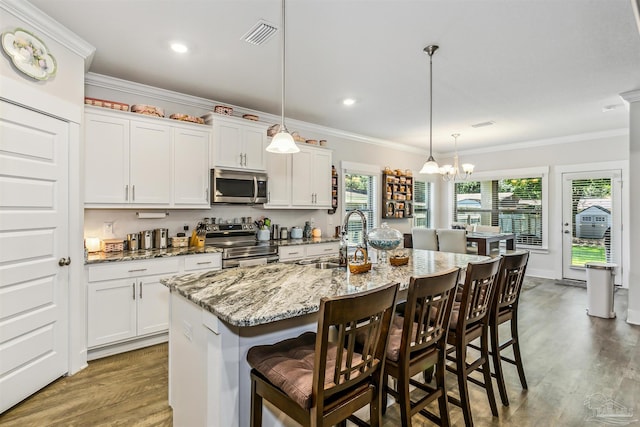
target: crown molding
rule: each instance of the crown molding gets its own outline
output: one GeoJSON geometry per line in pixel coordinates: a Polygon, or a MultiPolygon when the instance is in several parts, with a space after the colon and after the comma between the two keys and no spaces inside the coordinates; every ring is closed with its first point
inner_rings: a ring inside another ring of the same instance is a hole
{"type": "Polygon", "coordinates": [[[624,100],[630,103],[640,101],[640,90],[632,90],[634,91],[630,91],[622,93],[620,95],[624,100]]]}
{"type": "Polygon", "coordinates": [[[0,0],[0,8],[6,11],[17,18],[23,21],[30,26],[37,29],[48,37],[54,40],[84,59],[85,65],[85,71],[88,70],[94,56],[96,49],[77,35],[49,16],[28,2],[23,0],[0,0]]]}
{"type": "MultiPolygon", "coordinates": [[[[261,122],[268,124],[280,123],[280,116],[227,103],[185,94],[104,75],[88,72],[85,76],[85,84],[106,89],[134,94],[162,101],[205,110],[212,111],[215,105],[225,104],[232,107],[235,113],[259,115],[261,122]]],[[[353,141],[426,156],[428,151],[419,147],[412,146],[328,127],[294,119],[287,119],[287,128],[299,131],[309,131],[324,135],[347,139],[353,141]]],[[[580,134],[545,139],[535,140],[467,150],[459,150],[457,154],[476,154],[493,153],[502,151],[570,143],[629,135],[629,129],[623,128],[605,131],[580,134]]],[[[621,94],[624,98],[626,94],[640,101],[640,90],[621,94]]],[[[439,157],[447,157],[454,156],[454,151],[448,152],[433,152],[439,157]]]]}
{"type": "MultiPolygon", "coordinates": [[[[185,94],[104,75],[89,72],[85,74],[85,84],[91,86],[133,94],[190,107],[212,111],[215,105],[224,104],[232,107],[237,114],[252,114],[260,116],[260,122],[272,124],[281,122],[280,116],[222,102],[185,94]]],[[[375,145],[397,150],[425,155],[426,150],[394,142],[332,128],[294,119],[287,119],[287,128],[315,132],[324,135],[348,139],[354,141],[375,145]]]]}
{"type": "MultiPolygon", "coordinates": [[[[532,148],[545,146],[574,143],[588,141],[598,139],[603,139],[624,136],[629,136],[629,129],[625,128],[620,128],[604,131],[594,132],[557,137],[507,144],[496,146],[465,150],[458,150],[458,154],[483,154],[528,148],[532,148]]],[[[442,157],[453,156],[455,153],[452,151],[440,153],[442,157]]]]}

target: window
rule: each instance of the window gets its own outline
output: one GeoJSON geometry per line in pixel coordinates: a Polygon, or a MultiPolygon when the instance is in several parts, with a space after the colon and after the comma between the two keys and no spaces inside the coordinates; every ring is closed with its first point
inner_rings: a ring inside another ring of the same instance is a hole
{"type": "MultiPolygon", "coordinates": [[[[379,217],[377,204],[378,184],[380,172],[378,167],[345,162],[343,162],[344,200],[345,214],[356,209],[361,211],[365,216],[367,224],[367,231],[373,228],[377,227],[377,218],[379,217]]],[[[360,215],[350,215],[347,230],[347,237],[351,246],[365,243],[362,228],[362,221],[360,215]]]]}
{"type": "Polygon", "coordinates": [[[455,223],[474,224],[490,226],[499,226],[501,231],[515,234],[517,244],[534,247],[546,247],[545,217],[546,213],[546,173],[537,173],[532,175],[490,178],[473,181],[455,182],[454,187],[454,196],[453,219],[455,223]]]}
{"type": "Polygon", "coordinates": [[[433,183],[429,182],[414,180],[414,203],[413,207],[414,211],[413,227],[424,227],[428,228],[432,226],[432,217],[431,204],[433,183]]]}

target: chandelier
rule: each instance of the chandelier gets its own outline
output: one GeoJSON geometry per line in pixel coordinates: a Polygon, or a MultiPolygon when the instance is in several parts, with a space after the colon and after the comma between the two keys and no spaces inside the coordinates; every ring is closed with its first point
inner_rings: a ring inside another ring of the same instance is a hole
{"type": "Polygon", "coordinates": [[[288,154],[286,153],[296,153],[300,151],[291,135],[285,125],[285,80],[286,58],[286,43],[285,20],[286,16],[285,5],[285,0],[282,0],[282,50],[281,57],[282,61],[281,76],[282,80],[281,85],[281,122],[279,131],[272,139],[271,143],[265,150],[272,153],[288,154]]]}
{"type": "Polygon", "coordinates": [[[448,164],[441,167],[439,171],[445,181],[455,181],[466,180],[473,172],[474,168],[474,164],[464,163],[460,168],[459,164],[459,160],[457,150],[457,139],[461,134],[456,133],[451,135],[454,139],[454,161],[453,165],[448,164]]]}

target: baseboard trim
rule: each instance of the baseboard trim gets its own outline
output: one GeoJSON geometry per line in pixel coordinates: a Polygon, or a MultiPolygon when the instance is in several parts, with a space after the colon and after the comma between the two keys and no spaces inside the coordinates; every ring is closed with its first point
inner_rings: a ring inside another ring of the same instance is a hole
{"type": "Polygon", "coordinates": [[[640,325],[640,311],[636,310],[628,309],[627,314],[627,323],[635,325],[640,325]]]}
{"type": "Polygon", "coordinates": [[[146,347],[166,342],[168,341],[168,331],[160,334],[133,340],[96,348],[89,349],[87,355],[87,361],[95,360],[101,358],[121,353],[146,347]]]}

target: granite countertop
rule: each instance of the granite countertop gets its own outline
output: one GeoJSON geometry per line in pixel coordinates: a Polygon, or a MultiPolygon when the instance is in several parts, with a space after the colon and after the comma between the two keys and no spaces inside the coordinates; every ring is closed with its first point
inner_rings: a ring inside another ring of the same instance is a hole
{"type": "Polygon", "coordinates": [[[177,247],[173,248],[129,251],[106,253],[102,252],[90,253],[85,264],[93,264],[113,262],[141,260],[148,259],[168,257],[209,253],[215,253],[222,252],[221,248],[205,246],[206,247],[177,247]]]}
{"type": "Polygon", "coordinates": [[[377,270],[375,264],[370,272],[359,274],[351,274],[346,268],[318,269],[315,264],[300,265],[296,263],[279,263],[250,267],[243,267],[214,271],[209,271],[163,278],[161,282],[177,293],[207,310],[229,324],[241,327],[253,326],[299,316],[318,311],[320,298],[355,293],[375,288],[390,282],[399,282],[401,291],[408,287],[410,277],[428,274],[455,266],[464,267],[470,262],[490,259],[490,257],[433,251],[405,249],[409,254],[409,264],[399,267],[389,266],[387,270],[377,270]]]}
{"type": "MultiPolygon", "coordinates": [[[[102,252],[90,253],[85,264],[92,264],[109,262],[128,261],[167,257],[208,253],[222,252],[221,248],[206,246],[204,247],[179,247],[173,248],[118,252],[106,253],[102,252]]],[[[277,240],[271,242],[277,245],[282,246],[303,245],[333,242],[339,241],[339,238],[327,237],[320,238],[277,240]]]]}
{"type": "Polygon", "coordinates": [[[273,242],[279,246],[289,246],[302,245],[323,243],[338,242],[340,241],[340,238],[330,237],[320,237],[316,238],[303,238],[299,239],[277,240],[273,242]]]}

